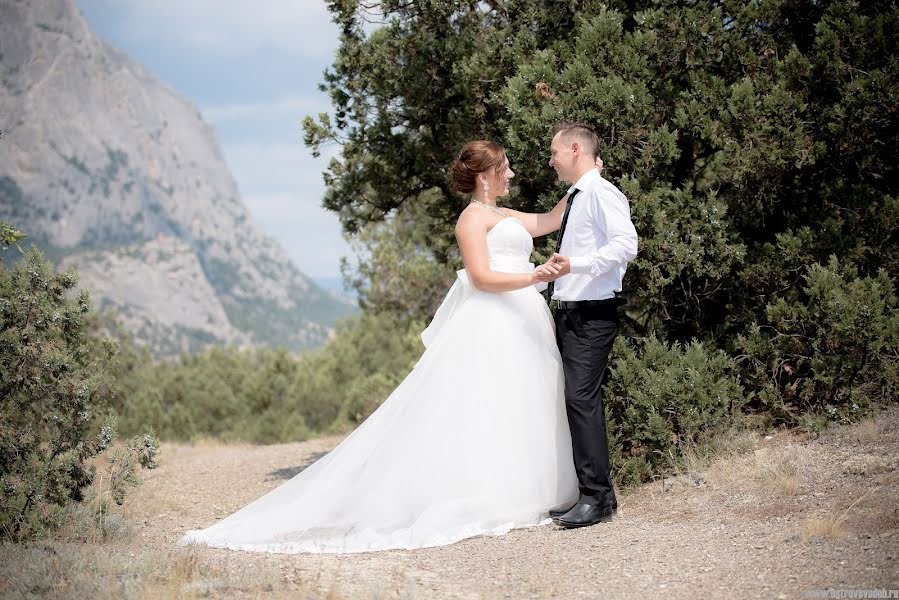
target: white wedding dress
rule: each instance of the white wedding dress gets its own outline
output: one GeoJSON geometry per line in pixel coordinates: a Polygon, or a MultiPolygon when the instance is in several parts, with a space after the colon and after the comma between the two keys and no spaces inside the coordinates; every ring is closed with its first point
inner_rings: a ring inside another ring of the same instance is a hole
{"type": "MultiPolygon", "coordinates": [[[[472,536],[501,533],[546,522],[548,510],[574,502],[579,496],[563,395],[563,376],[550,313],[540,293],[533,287],[502,293],[487,293],[473,288],[463,270],[422,336],[426,349],[414,368],[382,405],[334,450],[279,487],[207,529],[189,531],[181,541],[241,550],[285,553],[314,552],[340,553],[419,548],[448,544],[472,536]]],[[[507,272],[530,272],[531,237],[520,222],[510,216],[493,227],[487,237],[491,270],[507,272]]]]}

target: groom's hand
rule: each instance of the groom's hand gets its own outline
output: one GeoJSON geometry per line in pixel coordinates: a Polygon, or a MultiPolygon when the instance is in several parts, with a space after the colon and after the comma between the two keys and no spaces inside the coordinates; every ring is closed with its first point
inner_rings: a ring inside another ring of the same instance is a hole
{"type": "Polygon", "coordinates": [[[571,266],[569,258],[560,254],[555,253],[547,264],[552,264],[557,268],[559,277],[569,274],[571,266]]]}
{"type": "Polygon", "coordinates": [[[535,267],[535,275],[543,282],[547,282],[555,280],[559,276],[560,267],[551,261],[535,267]]]}
{"type": "Polygon", "coordinates": [[[561,266],[550,260],[543,264],[536,267],[535,272],[540,278],[541,282],[547,282],[554,281],[560,277],[561,277],[561,266]]]}

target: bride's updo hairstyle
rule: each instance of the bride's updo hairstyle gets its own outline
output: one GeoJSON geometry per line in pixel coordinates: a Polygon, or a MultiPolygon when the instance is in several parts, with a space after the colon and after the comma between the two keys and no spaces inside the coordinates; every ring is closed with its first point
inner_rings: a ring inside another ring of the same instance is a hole
{"type": "Polygon", "coordinates": [[[475,190],[477,175],[491,169],[499,173],[505,163],[505,150],[497,144],[484,140],[478,140],[467,143],[463,148],[449,169],[449,179],[453,189],[458,192],[465,193],[471,193],[475,190]]]}

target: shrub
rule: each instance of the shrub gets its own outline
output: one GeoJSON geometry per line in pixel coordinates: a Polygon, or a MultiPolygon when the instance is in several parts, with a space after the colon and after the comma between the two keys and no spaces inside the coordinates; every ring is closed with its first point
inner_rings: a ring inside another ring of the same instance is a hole
{"type": "Polygon", "coordinates": [[[802,413],[808,413],[832,420],[856,420],[870,404],[894,402],[899,391],[899,314],[893,282],[884,270],[871,277],[860,277],[852,264],[832,257],[827,266],[814,263],[804,276],[805,284],[794,297],[779,299],[766,307],[766,320],[753,325],[748,333],[738,338],[745,380],[755,391],[753,400],[756,407],[769,412],[776,421],[795,424],[801,421],[812,423],[816,420],[802,413]]]}
{"type": "Polygon", "coordinates": [[[637,484],[680,464],[685,452],[730,428],[739,417],[745,396],[736,376],[735,362],[723,352],[697,341],[684,345],[677,343],[670,346],[654,337],[649,337],[636,349],[619,336],[616,345],[605,397],[610,449],[619,485],[637,484]]]}
{"type": "Polygon", "coordinates": [[[372,411],[379,406],[411,370],[423,350],[419,334],[423,327],[420,322],[395,317],[387,313],[381,314],[364,313],[359,317],[345,321],[329,344],[316,355],[309,355],[294,383],[296,406],[312,429],[333,431],[353,427],[369,416],[372,411]]]}
{"type": "Polygon", "coordinates": [[[286,350],[214,348],[193,356],[187,355],[172,363],[145,364],[140,368],[122,369],[120,382],[124,400],[115,405],[123,431],[134,435],[145,423],[153,426],[163,438],[187,440],[203,437],[264,443],[302,440],[316,434],[344,430],[359,423],[376,408],[411,369],[421,352],[420,323],[398,319],[387,314],[367,314],[343,322],[325,347],[299,355],[290,354],[286,350]]]}
{"type": "MultiPolygon", "coordinates": [[[[141,469],[153,469],[157,467],[156,457],[159,449],[159,443],[154,434],[145,433],[133,437],[123,444],[117,444],[105,453],[106,465],[99,479],[91,489],[86,504],[90,504],[93,509],[90,513],[95,526],[92,530],[105,540],[117,523],[117,519],[110,512],[110,500],[119,506],[123,504],[129,489],[139,486],[141,482],[139,474],[141,469]]],[[[114,433],[116,422],[115,417],[109,417],[105,431],[114,433]]],[[[110,443],[115,439],[111,436],[110,443]]]]}
{"type": "MultiPolygon", "coordinates": [[[[108,369],[116,350],[114,343],[86,336],[86,319],[90,306],[88,294],[83,290],[74,301],[66,297],[78,282],[76,273],[56,273],[38,250],[33,249],[12,269],[0,264],[0,431],[0,536],[16,540],[36,535],[62,524],[69,502],[83,500],[83,489],[93,480],[94,468],[88,462],[109,446],[115,437],[114,424],[103,419],[115,390],[108,369]]],[[[141,464],[151,468],[157,446],[153,437],[148,436],[141,464]]],[[[125,476],[125,481],[133,479],[133,473],[125,476]]]]}
{"type": "Polygon", "coordinates": [[[361,310],[370,314],[388,313],[409,320],[427,320],[433,316],[456,277],[455,270],[462,265],[454,244],[426,250],[433,239],[433,232],[442,225],[425,214],[421,205],[413,205],[397,210],[383,222],[371,223],[360,229],[352,239],[355,256],[355,265],[343,258],[342,269],[345,281],[356,292],[361,310]]]}
{"type": "Polygon", "coordinates": [[[14,244],[18,246],[17,242],[26,237],[24,233],[14,228],[6,223],[0,222],[0,249],[4,250],[9,246],[14,244]]]}

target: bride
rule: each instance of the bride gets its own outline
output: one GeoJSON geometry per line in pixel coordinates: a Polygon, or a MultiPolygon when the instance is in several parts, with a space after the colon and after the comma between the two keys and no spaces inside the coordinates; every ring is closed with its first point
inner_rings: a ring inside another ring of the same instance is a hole
{"type": "Polygon", "coordinates": [[[579,496],[563,395],[563,375],[550,312],[536,286],[556,278],[550,264],[536,269],[529,261],[533,238],[559,229],[565,198],[547,214],[531,214],[497,208],[496,199],[508,193],[512,173],[503,148],[487,140],[467,143],[449,170],[454,189],[472,196],[458,220],[456,234],[465,267],[422,336],[426,349],[414,368],[382,405],[335,449],[284,484],[207,529],[189,531],[181,541],[241,550],[284,553],[317,552],[343,553],[428,547],[452,543],[472,536],[505,533],[511,529],[548,523],[548,510],[572,504],[579,496]]]}

